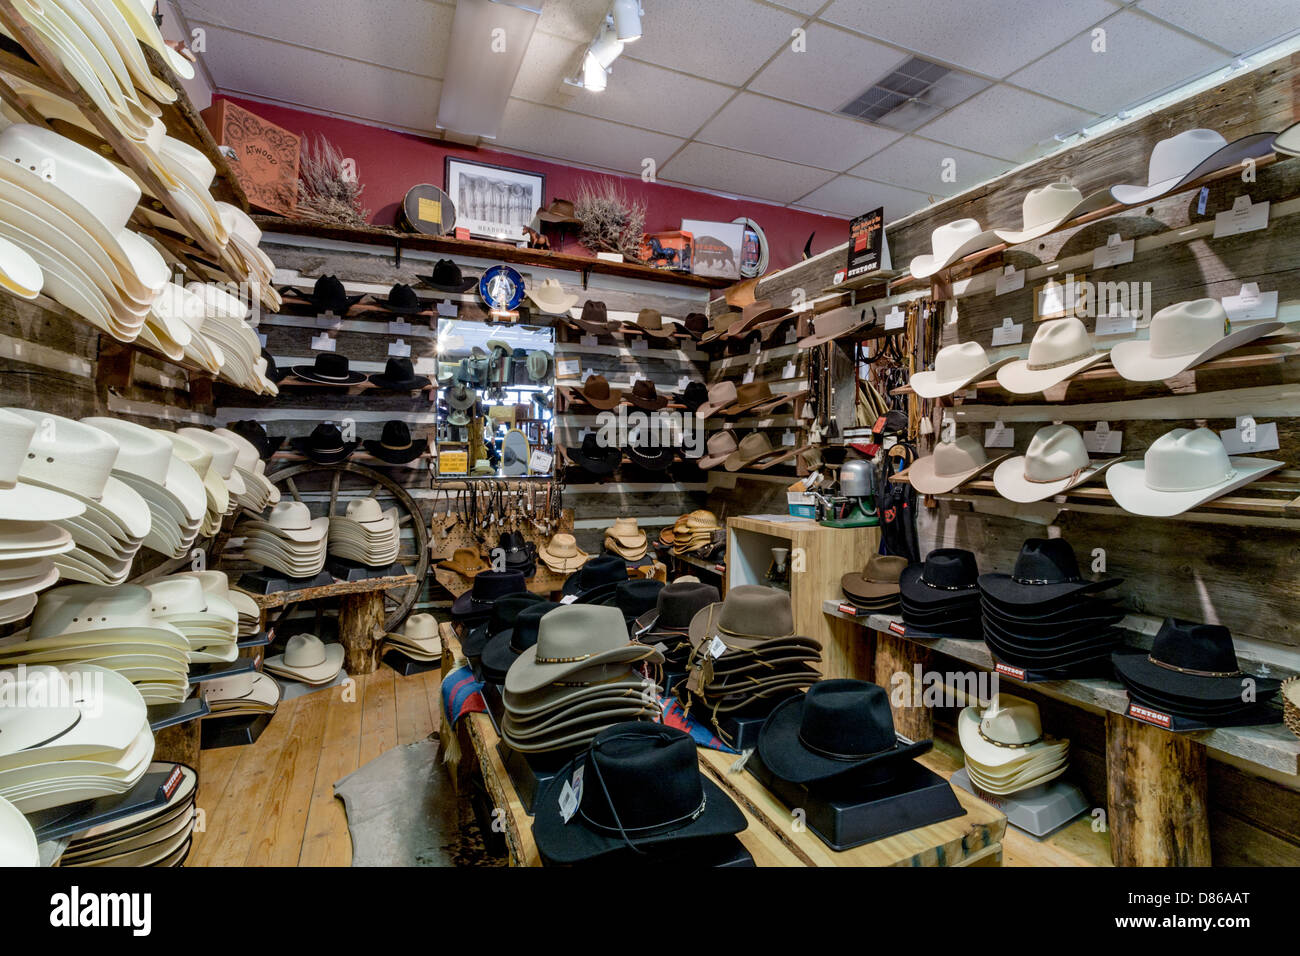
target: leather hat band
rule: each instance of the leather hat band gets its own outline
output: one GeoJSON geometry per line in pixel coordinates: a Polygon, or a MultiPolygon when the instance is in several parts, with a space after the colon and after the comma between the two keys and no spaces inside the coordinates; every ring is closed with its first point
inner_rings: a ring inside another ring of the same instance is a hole
{"type": "Polygon", "coordinates": [[[1243,672],[1238,669],[1230,672],[1213,672],[1179,667],[1157,659],[1148,654],[1148,661],[1165,669],[1188,675],[1215,678],[1227,678],[1243,676],[1243,672]]]}

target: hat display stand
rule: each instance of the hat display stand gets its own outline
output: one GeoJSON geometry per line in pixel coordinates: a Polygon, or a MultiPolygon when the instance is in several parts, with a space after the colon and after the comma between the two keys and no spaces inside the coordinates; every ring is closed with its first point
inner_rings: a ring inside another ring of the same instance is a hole
{"type": "Polygon", "coordinates": [[[380,578],[399,577],[407,573],[406,569],[400,562],[385,566],[373,567],[332,555],[327,555],[326,570],[336,581],[354,582],[380,578]]]}
{"type": "Polygon", "coordinates": [[[953,773],[950,782],[996,807],[1006,815],[1009,824],[1039,839],[1046,838],[1089,810],[1091,805],[1080,788],[1061,777],[1009,795],[994,795],[983,790],[973,783],[964,767],[953,773]]]}
{"type": "Polygon", "coordinates": [[[39,843],[69,838],[95,827],[103,826],[124,818],[158,809],[166,804],[181,782],[179,766],[147,771],[126,795],[116,795],[88,802],[53,808],[31,814],[29,820],[39,843]]]}
{"type": "Polygon", "coordinates": [[[543,792],[560,771],[582,747],[535,754],[526,754],[514,750],[503,740],[497,746],[502,763],[522,802],[526,812],[531,816],[534,812],[534,803],[538,794],[543,792]]]}

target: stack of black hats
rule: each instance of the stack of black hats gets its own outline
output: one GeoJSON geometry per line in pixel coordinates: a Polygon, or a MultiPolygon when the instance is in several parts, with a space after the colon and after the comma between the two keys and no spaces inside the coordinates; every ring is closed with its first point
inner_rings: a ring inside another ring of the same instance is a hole
{"type": "Polygon", "coordinates": [[[456,598],[451,607],[451,615],[454,621],[472,626],[476,626],[488,618],[492,610],[493,602],[499,598],[526,590],[525,577],[520,571],[482,571],[475,575],[471,589],[456,598]]]}
{"type": "Polygon", "coordinates": [[[534,543],[525,539],[524,535],[519,532],[504,532],[499,539],[498,546],[504,554],[505,570],[510,571],[520,571],[526,577],[532,577],[536,569],[537,550],[534,543]]]}
{"type": "Polygon", "coordinates": [[[1122,579],[1086,580],[1080,574],[1074,551],[1064,539],[1034,539],[1025,540],[1011,574],[983,574],[979,578],[985,640],[996,660],[1032,678],[1053,679],[1070,676],[1093,676],[1108,672],[1110,653],[1122,642],[1120,632],[1114,627],[1124,614],[1113,602],[1099,599],[1096,594],[1120,584],[1122,579]]]}
{"type": "Polygon", "coordinates": [[[524,607],[516,612],[513,624],[504,628],[487,640],[481,655],[481,670],[483,679],[491,683],[503,684],[510,667],[520,654],[536,644],[541,619],[545,614],[563,605],[545,600],[539,600],[524,607]]]}
{"type": "Polygon", "coordinates": [[[975,557],[971,552],[963,549],[945,548],[932,550],[923,563],[910,565],[901,572],[899,579],[899,596],[907,636],[979,639],[981,635],[979,577],[975,557]]]}
{"type": "Polygon", "coordinates": [[[1176,730],[1196,730],[1211,727],[1275,723],[1281,718],[1276,709],[1268,706],[1282,685],[1277,679],[1253,676],[1241,671],[1230,632],[1226,627],[1166,618],[1148,651],[1126,649],[1113,652],[1111,659],[1115,673],[1129,695],[1131,715],[1176,730]]]}
{"type": "Polygon", "coordinates": [[[527,591],[518,591],[499,598],[491,602],[491,609],[487,618],[475,622],[462,641],[462,650],[466,657],[475,661],[480,658],[488,641],[493,637],[514,625],[519,614],[525,609],[535,604],[544,602],[544,598],[527,591]]]}
{"type": "Polygon", "coordinates": [[[566,597],[571,595],[584,603],[589,603],[613,592],[618,583],[628,579],[627,566],[626,561],[618,556],[602,554],[594,557],[569,576],[562,587],[562,594],[566,597]]]}
{"type": "Polygon", "coordinates": [[[594,600],[581,602],[601,604],[617,607],[622,613],[631,633],[637,618],[656,609],[659,595],[665,586],[663,582],[642,578],[634,578],[617,583],[613,589],[594,600]]]}

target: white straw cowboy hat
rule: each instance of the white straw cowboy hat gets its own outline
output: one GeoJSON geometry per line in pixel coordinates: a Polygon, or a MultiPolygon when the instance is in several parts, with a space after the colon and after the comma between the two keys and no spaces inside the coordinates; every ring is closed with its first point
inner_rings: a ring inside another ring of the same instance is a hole
{"type": "Polygon", "coordinates": [[[81,515],[86,509],[85,504],[57,490],[43,487],[21,480],[20,472],[33,439],[40,424],[29,417],[0,409],[0,521],[55,521],[81,515]]]}
{"type": "Polygon", "coordinates": [[[289,638],[284,653],[266,658],[264,665],[266,670],[277,675],[312,684],[328,683],[338,676],[343,667],[344,647],[337,643],[326,645],[316,635],[300,634],[289,638]]]}
{"type": "Polygon", "coordinates": [[[39,760],[73,759],[125,751],[137,741],[142,727],[148,727],[146,705],[134,687],[120,675],[92,664],[30,665],[14,687],[15,706],[0,707],[0,767],[11,769],[39,760]]]}
{"type": "Polygon", "coordinates": [[[408,616],[403,623],[401,631],[388,633],[387,640],[404,648],[412,648],[431,656],[441,654],[441,641],[439,636],[437,619],[433,615],[426,613],[418,613],[408,616]]]}
{"type": "Polygon", "coordinates": [[[212,467],[226,484],[231,495],[240,496],[248,492],[242,477],[236,472],[234,467],[238,452],[237,447],[230,441],[210,431],[192,427],[177,429],[179,436],[212,452],[212,467]]]}
{"type": "Polygon", "coordinates": [[[1044,321],[1039,327],[1030,345],[1028,358],[1016,361],[1000,367],[997,372],[997,380],[1008,391],[1019,394],[1029,394],[1039,392],[1065,381],[1093,365],[1105,360],[1106,354],[1095,349],[1086,327],[1080,319],[1073,317],[1044,321]]]}
{"type": "Polygon", "coordinates": [[[19,867],[37,867],[41,866],[38,846],[34,831],[24,815],[7,800],[0,798],[0,858],[6,866],[19,867]]]}
{"type": "Polygon", "coordinates": [[[1282,155],[1293,156],[1300,155],[1300,122],[1296,122],[1276,135],[1273,145],[1274,151],[1282,155]]]}
{"type": "Polygon", "coordinates": [[[1085,199],[1077,188],[1064,182],[1056,182],[1030,190],[1023,199],[1022,212],[1023,227],[1019,230],[999,229],[993,230],[999,239],[1009,245],[1016,245],[1045,235],[1067,221],[1109,205],[1114,201],[1107,190],[1098,190],[1085,199]]]}
{"type": "Polygon", "coordinates": [[[991,362],[982,347],[973,341],[944,346],[936,355],[933,371],[918,372],[912,376],[910,382],[916,394],[924,398],[936,398],[952,394],[996,372],[998,368],[1015,360],[1014,356],[991,362]]]}
{"type": "Polygon", "coordinates": [[[1276,332],[1284,327],[1280,322],[1259,323],[1228,333],[1228,316],[1220,302],[1210,297],[1176,303],[1160,310],[1151,319],[1148,339],[1117,343],[1110,351],[1110,361],[1123,378],[1133,381],[1158,381],[1167,379],[1229,351],[1276,332]]]}
{"type": "Polygon", "coordinates": [[[267,519],[251,519],[243,523],[240,527],[268,532],[286,541],[307,544],[319,543],[327,535],[329,526],[328,515],[313,520],[307,504],[291,500],[281,502],[273,506],[267,519]]]}
{"type": "Polygon", "coordinates": [[[951,442],[941,442],[936,446],[932,455],[915,460],[906,472],[912,485],[919,493],[929,495],[947,493],[1007,458],[1008,453],[989,460],[979,441],[968,435],[964,435],[951,442]]]}
{"type": "Polygon", "coordinates": [[[44,281],[43,272],[31,255],[10,241],[0,238],[0,288],[20,298],[33,299],[42,291],[44,281]]]}
{"type": "Polygon", "coordinates": [[[997,244],[999,240],[995,232],[983,230],[975,219],[965,218],[937,227],[931,234],[931,254],[918,256],[911,260],[909,270],[912,276],[918,278],[929,277],[962,258],[997,244]]]}
{"type": "Polygon", "coordinates": [[[1008,458],[1000,463],[994,473],[993,479],[997,491],[1008,500],[1025,503],[1045,500],[1098,477],[1120,458],[1093,461],[1078,430],[1067,424],[1046,426],[1038,430],[1032,438],[1025,455],[1008,458]]]}
{"type": "Polygon", "coordinates": [[[176,519],[182,528],[192,525],[196,528],[206,509],[206,498],[201,479],[194,470],[175,457],[173,444],[159,433],[135,423],[104,417],[82,419],[83,424],[94,426],[114,437],[119,442],[119,453],[113,471],[148,498],[174,504],[178,515],[176,519]],[[145,493],[155,491],[152,496],[145,493]]]}
{"type": "Polygon", "coordinates": [[[213,467],[211,451],[175,433],[160,429],[154,429],[172,443],[174,456],[193,469],[203,483],[207,508],[204,520],[205,530],[213,520],[219,525],[221,517],[227,513],[231,500],[227,486],[213,467]]]}
{"type": "Polygon", "coordinates": [[[579,296],[565,293],[562,283],[555,279],[549,278],[528,290],[527,297],[544,313],[558,315],[567,313],[576,303],[579,296]]]}
{"type": "Polygon", "coordinates": [[[1150,202],[1219,169],[1238,166],[1245,160],[1267,155],[1274,146],[1274,133],[1251,134],[1229,144],[1221,134],[1209,129],[1190,129],[1157,142],[1149,157],[1147,185],[1115,185],[1109,190],[1115,201],[1131,206],[1150,202]]]}
{"type": "Polygon", "coordinates": [[[1051,740],[1044,735],[1037,706],[1029,701],[1003,693],[987,706],[972,705],[963,709],[959,717],[959,739],[965,755],[981,766],[993,770],[1013,764],[1022,764],[1045,755],[1052,755],[1068,742],[1051,740]]]}
{"type": "Polygon", "coordinates": [[[662,662],[662,655],[652,648],[630,641],[623,613],[613,606],[574,604],[555,609],[543,617],[539,625],[537,644],[521,653],[508,672],[504,687],[511,694],[526,694],[562,680],[575,673],[605,665],[624,665],[643,660],[662,662]]]}
{"type": "Polygon", "coordinates": [[[1159,437],[1148,449],[1142,461],[1126,461],[1115,464],[1106,472],[1106,483],[1117,504],[1130,513],[1147,516],[1166,517],[1177,515],[1251,482],[1283,466],[1284,462],[1244,457],[1229,457],[1219,436],[1208,428],[1187,429],[1177,428],[1159,437]]]}

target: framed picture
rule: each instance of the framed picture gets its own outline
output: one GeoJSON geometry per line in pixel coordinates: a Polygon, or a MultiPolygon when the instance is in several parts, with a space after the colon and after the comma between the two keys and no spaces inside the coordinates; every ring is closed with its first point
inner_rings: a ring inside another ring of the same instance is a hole
{"type": "Polygon", "coordinates": [[[1068,317],[1085,317],[1092,314],[1093,305],[1090,294],[1091,284],[1087,283],[1085,275],[1069,274],[1064,279],[1052,278],[1035,289],[1034,321],[1038,322],[1068,317]]]}
{"type": "Polygon", "coordinates": [[[682,231],[691,233],[693,237],[692,272],[696,275],[740,279],[746,226],[742,223],[729,223],[683,219],[681,225],[682,231]]]}
{"type": "Polygon", "coordinates": [[[545,174],[507,168],[448,156],[445,161],[445,191],[455,204],[457,214],[456,227],[467,228],[473,236],[521,242],[526,240],[524,230],[542,205],[545,192],[545,174]]]}

